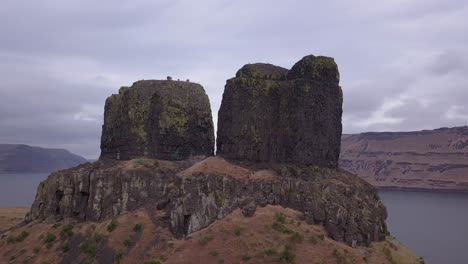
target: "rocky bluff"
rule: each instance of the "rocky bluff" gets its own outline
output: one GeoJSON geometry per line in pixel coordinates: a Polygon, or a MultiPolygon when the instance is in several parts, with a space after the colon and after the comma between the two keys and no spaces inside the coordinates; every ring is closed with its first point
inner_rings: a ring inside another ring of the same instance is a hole
{"type": "Polygon", "coordinates": [[[104,122],[101,140],[101,158],[128,159],[144,157],[172,160],[181,160],[193,155],[203,155],[210,156],[214,154],[214,130],[209,100],[202,86],[193,82],[148,80],[135,82],[131,87],[122,87],[118,94],[110,96],[106,101],[105,107],[104,122]]]}
{"type": "Polygon", "coordinates": [[[51,217],[89,221],[102,221],[139,208],[146,208],[156,223],[169,227],[175,237],[181,238],[204,228],[240,207],[246,217],[253,215],[258,206],[279,205],[301,211],[306,223],[323,225],[333,239],[351,244],[368,244],[372,241],[384,239],[387,232],[385,221],[386,211],[373,187],[356,176],[336,168],[341,130],[341,90],[338,84],[338,73],[336,65],[331,58],[307,56],[289,71],[269,64],[247,65],[238,72],[236,78],[228,80],[220,113],[218,148],[223,157],[209,157],[213,152],[212,124],[208,100],[201,86],[173,81],[148,81],[135,83],[132,87],[121,89],[119,95],[111,96],[106,103],[102,140],[102,155],[99,161],[54,173],[39,185],[37,195],[26,221],[38,221],[51,217]]]}
{"type": "Polygon", "coordinates": [[[333,58],[309,55],[305,57],[298,62],[289,70],[269,64],[258,63],[245,65],[236,73],[236,77],[227,81],[218,117],[217,153],[225,158],[232,159],[266,162],[283,162],[336,168],[338,164],[342,127],[341,122],[343,97],[339,83],[339,73],[338,68],[333,58]]]}

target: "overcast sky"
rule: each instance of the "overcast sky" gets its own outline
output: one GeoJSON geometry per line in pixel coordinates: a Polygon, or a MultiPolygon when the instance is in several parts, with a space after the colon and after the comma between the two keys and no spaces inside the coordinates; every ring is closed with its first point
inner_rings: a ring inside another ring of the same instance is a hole
{"type": "Polygon", "coordinates": [[[204,86],[210,98],[215,123],[226,79],[233,77],[236,71],[245,63],[266,62],[289,68],[304,56],[310,54],[334,57],[339,66],[344,97],[344,134],[368,131],[403,131],[465,125],[468,120],[468,0],[402,0],[380,1],[371,0],[283,1],[225,0],[202,1],[106,0],[94,1],[2,0],[0,14],[0,143],[22,143],[50,147],[66,148],[89,159],[98,157],[104,102],[109,95],[117,92],[120,86],[127,86],[140,79],[164,79],[167,75],[200,83],[204,86]]]}

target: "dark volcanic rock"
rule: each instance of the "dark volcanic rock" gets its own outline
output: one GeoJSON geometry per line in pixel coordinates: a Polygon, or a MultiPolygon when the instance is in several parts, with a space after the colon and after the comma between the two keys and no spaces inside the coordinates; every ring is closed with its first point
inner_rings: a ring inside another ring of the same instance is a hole
{"type": "Polygon", "coordinates": [[[342,92],[339,84],[339,74],[337,66],[332,58],[324,57],[306,56],[294,65],[290,71],[270,64],[250,64],[245,66],[238,71],[235,78],[227,80],[222,102],[218,116],[217,154],[229,159],[244,160],[260,162],[284,162],[336,168],[338,164],[342,127],[341,123],[342,109],[342,92]]]}
{"type": "Polygon", "coordinates": [[[147,157],[170,160],[181,160],[193,155],[203,155],[210,156],[214,154],[214,135],[213,124],[209,100],[202,86],[195,83],[175,81],[161,81],[152,80],[135,82],[131,87],[123,87],[119,90],[119,94],[110,96],[106,101],[103,130],[101,140],[101,158],[128,159],[143,157],[147,157]]]}
{"type": "Polygon", "coordinates": [[[303,212],[306,222],[324,225],[332,239],[349,243],[367,244],[371,241],[384,239],[387,232],[385,223],[386,211],[374,188],[366,182],[351,174],[338,170],[313,168],[276,169],[267,173],[263,170],[253,171],[246,168],[233,165],[219,158],[210,158],[192,165],[195,160],[179,161],[133,160],[129,161],[102,161],[55,173],[39,186],[37,195],[28,217],[28,221],[57,216],[85,221],[101,221],[143,207],[157,207],[165,210],[173,233],[178,237],[183,237],[208,226],[216,220],[221,219],[237,208],[245,208],[246,200],[249,207],[247,214],[255,213],[255,206],[280,205],[303,212]],[[309,175],[303,177],[303,172],[309,175]]]}

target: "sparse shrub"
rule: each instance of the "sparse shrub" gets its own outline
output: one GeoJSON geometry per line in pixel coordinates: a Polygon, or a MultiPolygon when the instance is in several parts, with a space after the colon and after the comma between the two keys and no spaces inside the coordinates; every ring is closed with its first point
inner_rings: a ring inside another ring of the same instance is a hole
{"type": "Polygon", "coordinates": [[[114,256],[114,262],[118,263],[122,263],[121,262],[123,258],[123,253],[120,249],[114,256]]]}
{"type": "Polygon", "coordinates": [[[19,235],[15,237],[16,236],[9,236],[7,239],[7,244],[12,244],[17,242],[21,242],[25,240],[28,237],[29,233],[25,231],[22,231],[19,235]]]}
{"type": "Polygon", "coordinates": [[[26,249],[21,249],[19,253],[20,254],[22,255],[26,253],[26,249]]]}
{"type": "Polygon", "coordinates": [[[295,255],[292,251],[292,249],[290,245],[285,245],[282,251],[280,252],[279,257],[279,261],[285,263],[295,263],[295,255]]]}
{"type": "Polygon", "coordinates": [[[134,228],[133,229],[134,232],[141,232],[142,228],[142,225],[140,224],[135,224],[134,228]]]}
{"type": "Polygon", "coordinates": [[[304,239],[303,235],[299,234],[298,232],[294,232],[290,237],[290,240],[295,243],[301,243],[304,239]]]}
{"type": "Polygon", "coordinates": [[[273,248],[266,248],[263,252],[265,255],[270,256],[275,254],[278,252],[273,248]]]}
{"type": "Polygon", "coordinates": [[[200,239],[199,242],[200,245],[204,246],[210,242],[212,239],[213,241],[213,236],[207,235],[209,236],[205,236],[200,239]]]}
{"type": "Polygon", "coordinates": [[[130,247],[132,245],[132,241],[130,239],[126,239],[125,241],[124,239],[123,245],[127,247],[130,247]]]}
{"type": "Polygon", "coordinates": [[[74,233],[73,233],[72,229],[73,231],[73,225],[69,224],[63,226],[60,233],[61,237],[72,237],[74,233]]]}
{"type": "Polygon", "coordinates": [[[59,223],[55,223],[52,227],[54,229],[58,228],[60,225],[59,223]]]}
{"type": "Polygon", "coordinates": [[[318,236],[321,241],[324,241],[325,237],[325,235],[323,234],[321,234],[318,236]]]}
{"type": "Polygon", "coordinates": [[[160,257],[159,257],[161,261],[166,261],[167,259],[168,258],[164,255],[160,255],[160,257]]]}
{"type": "Polygon", "coordinates": [[[345,264],[346,262],[346,256],[338,251],[337,249],[334,249],[332,255],[334,256],[337,263],[338,264],[345,264]]]}
{"type": "Polygon", "coordinates": [[[425,264],[425,262],[423,258],[424,257],[419,257],[418,260],[419,264],[425,264]]]}
{"type": "Polygon", "coordinates": [[[144,264],[161,264],[161,262],[159,261],[152,260],[148,261],[145,261],[144,264]]]}
{"type": "Polygon", "coordinates": [[[236,236],[240,236],[241,234],[241,229],[238,227],[234,229],[234,233],[236,236]]]}
{"type": "Polygon", "coordinates": [[[276,213],[275,216],[275,221],[279,223],[284,224],[286,220],[286,216],[282,213],[276,213]]]}
{"type": "Polygon", "coordinates": [[[28,232],[24,231],[22,231],[16,238],[16,242],[21,242],[27,238],[29,234],[28,232]]]}
{"type": "Polygon", "coordinates": [[[66,253],[67,252],[70,250],[69,244],[67,243],[63,245],[62,248],[62,252],[66,253]]]}
{"type": "Polygon", "coordinates": [[[118,223],[114,218],[114,221],[113,219],[107,227],[107,231],[109,232],[112,232],[117,228],[118,224],[118,223]]]}
{"type": "Polygon", "coordinates": [[[51,233],[47,233],[46,235],[45,242],[49,244],[55,242],[56,238],[56,236],[55,235],[51,233]]]}
{"type": "Polygon", "coordinates": [[[34,254],[38,254],[40,252],[40,248],[39,247],[35,247],[34,246],[33,251],[34,254]]]}
{"type": "Polygon", "coordinates": [[[363,258],[363,261],[366,263],[368,263],[368,259],[365,255],[363,258]]]}
{"type": "Polygon", "coordinates": [[[93,258],[96,256],[97,252],[97,246],[95,242],[94,241],[86,240],[80,244],[80,251],[88,255],[93,258]]]}
{"type": "Polygon", "coordinates": [[[96,243],[99,243],[104,240],[104,235],[101,235],[103,234],[97,232],[97,233],[94,234],[93,239],[96,243]]]}
{"type": "Polygon", "coordinates": [[[243,255],[242,258],[243,261],[247,261],[251,260],[252,257],[248,255],[243,255]]]}
{"type": "Polygon", "coordinates": [[[219,252],[215,250],[211,250],[213,251],[210,251],[210,255],[215,257],[219,255],[219,252]]]}

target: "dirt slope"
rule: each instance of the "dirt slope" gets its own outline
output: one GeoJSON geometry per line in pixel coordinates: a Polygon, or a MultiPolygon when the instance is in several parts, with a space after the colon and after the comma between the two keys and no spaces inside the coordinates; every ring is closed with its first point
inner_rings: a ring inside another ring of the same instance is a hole
{"type": "Polygon", "coordinates": [[[277,206],[269,206],[262,208],[258,208],[254,216],[249,218],[243,216],[239,209],[224,218],[185,239],[178,240],[172,237],[167,227],[159,225],[164,217],[163,211],[147,208],[123,215],[114,220],[101,223],[71,223],[67,225],[63,222],[35,222],[2,235],[0,242],[0,263],[154,263],[314,263],[409,263],[420,263],[418,258],[396,240],[389,238],[385,241],[373,243],[370,247],[358,247],[354,248],[327,238],[323,227],[307,224],[301,220],[301,213],[277,206]]]}

